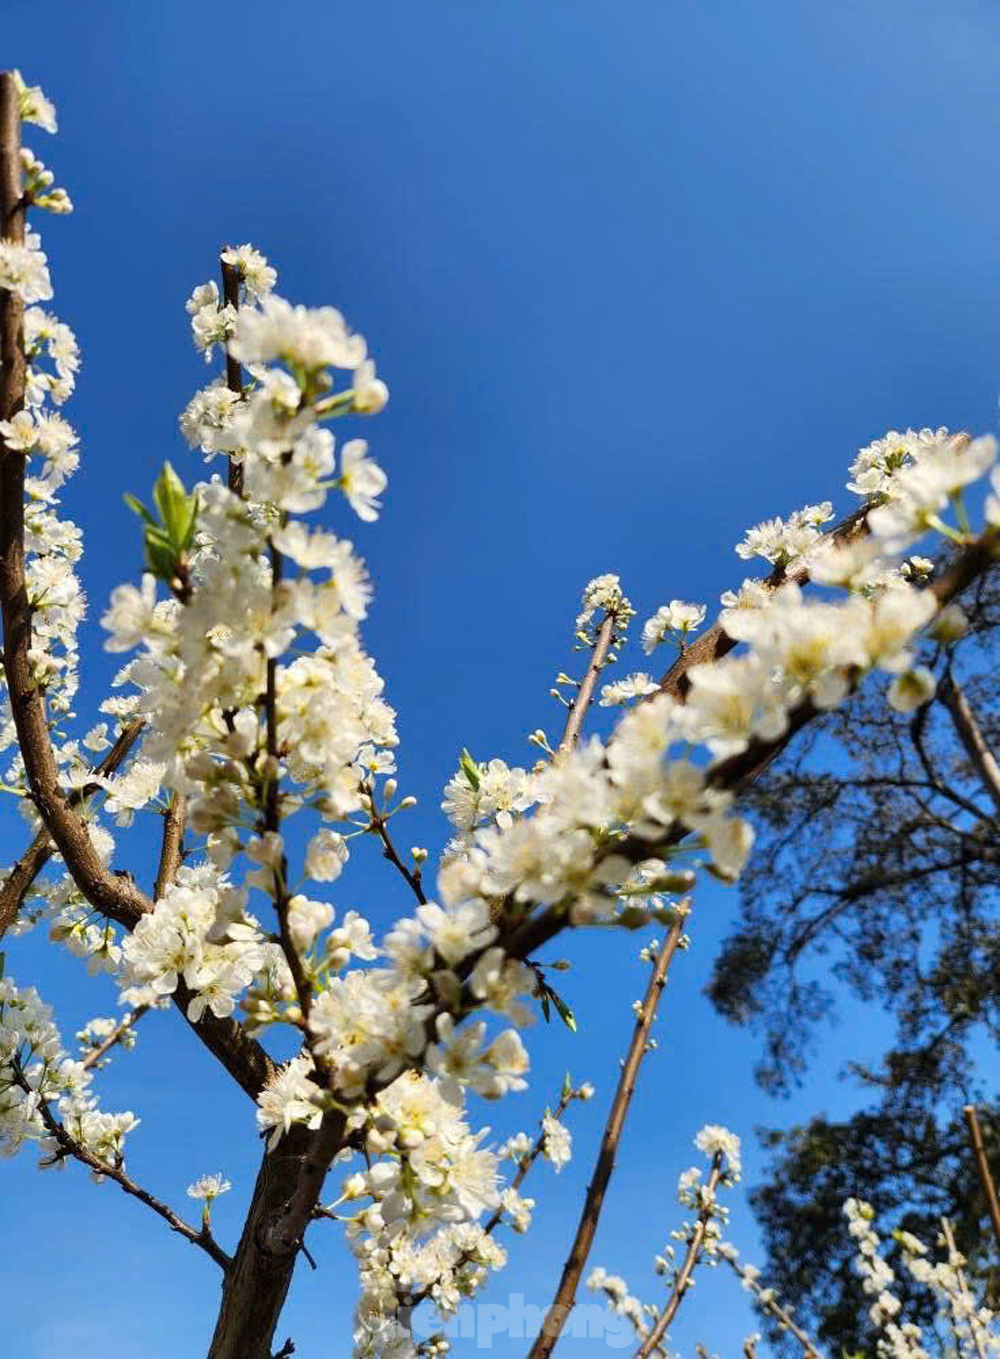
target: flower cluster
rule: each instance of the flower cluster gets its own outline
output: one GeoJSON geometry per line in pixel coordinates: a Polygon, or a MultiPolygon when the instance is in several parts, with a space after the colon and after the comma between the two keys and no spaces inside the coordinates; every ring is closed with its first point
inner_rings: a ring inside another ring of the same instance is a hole
{"type": "MultiPolygon", "coordinates": [[[[62,1165],[68,1153],[54,1133],[59,1124],[79,1147],[110,1167],[116,1169],[122,1164],[124,1138],[140,1121],[130,1112],[111,1114],[100,1112],[96,1095],[90,1089],[93,1073],[66,1053],[50,1010],[34,988],[19,989],[11,978],[0,977],[0,1155],[14,1155],[27,1141],[40,1145],[41,1165],[62,1165]]],[[[93,1178],[101,1180],[100,1170],[92,1169],[93,1178]]]]}
{"type": "MultiPolygon", "coordinates": [[[[915,1281],[927,1287],[937,1299],[940,1317],[951,1333],[959,1356],[1000,1355],[1000,1334],[993,1327],[997,1317],[988,1307],[976,1307],[961,1270],[965,1262],[948,1235],[946,1259],[935,1263],[928,1258],[927,1247],[909,1232],[896,1230],[893,1235],[901,1249],[905,1267],[915,1281]]],[[[874,1212],[870,1204],[850,1197],[843,1206],[849,1233],[858,1247],[854,1263],[865,1293],[874,1300],[868,1312],[872,1322],[882,1333],[875,1347],[880,1359],[928,1359],[920,1326],[902,1319],[902,1303],[892,1290],[897,1275],[880,1253],[881,1241],[873,1226],[874,1212]]]]}

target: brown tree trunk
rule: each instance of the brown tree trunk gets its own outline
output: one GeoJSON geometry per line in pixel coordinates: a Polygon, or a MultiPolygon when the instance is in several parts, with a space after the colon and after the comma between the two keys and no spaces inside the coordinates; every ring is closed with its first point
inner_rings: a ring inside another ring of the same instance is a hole
{"type": "Polygon", "coordinates": [[[295,1192],[301,1168],[313,1135],[303,1127],[295,1126],[285,1135],[273,1153],[264,1155],[236,1255],[224,1282],[222,1300],[208,1359],[271,1359],[274,1332],[287,1295],[299,1249],[271,1252],[261,1244],[267,1227],[295,1192]]]}

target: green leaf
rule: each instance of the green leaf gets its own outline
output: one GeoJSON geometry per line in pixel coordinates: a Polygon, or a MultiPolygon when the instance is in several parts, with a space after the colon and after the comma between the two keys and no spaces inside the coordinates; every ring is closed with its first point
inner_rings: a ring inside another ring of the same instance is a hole
{"type": "Polygon", "coordinates": [[[547,987],[543,987],[539,994],[542,1012],[544,1018],[547,1023],[551,1021],[551,1013],[549,999],[549,992],[547,987]]]}
{"type": "Polygon", "coordinates": [[[146,524],[155,526],[157,522],[143,504],[135,497],[128,493],[125,493],[123,498],[127,506],[136,514],[145,521],[146,524]]]}
{"type": "Polygon", "coordinates": [[[168,460],[154,486],[154,499],[162,517],[164,527],[176,550],[181,553],[192,541],[197,510],[197,495],[190,496],[168,460]]]}
{"type": "Polygon", "coordinates": [[[564,1101],[568,1100],[573,1088],[569,1071],[567,1071],[564,1080],[561,1095],[562,1100],[564,1101]]]}
{"type": "Polygon", "coordinates": [[[554,990],[548,987],[551,997],[551,999],[565,1025],[573,1032],[577,1032],[577,1026],[574,1014],[570,1008],[554,990]]]}
{"type": "Polygon", "coordinates": [[[473,789],[478,792],[480,787],[480,778],[478,766],[467,749],[463,748],[460,754],[459,761],[460,767],[473,789]]]}

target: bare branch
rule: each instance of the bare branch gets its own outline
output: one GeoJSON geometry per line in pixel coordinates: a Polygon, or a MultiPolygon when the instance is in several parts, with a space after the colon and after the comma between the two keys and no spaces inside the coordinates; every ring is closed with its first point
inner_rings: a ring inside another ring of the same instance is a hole
{"type": "Polygon", "coordinates": [[[939,686],[938,696],[951,717],[957,733],[985,789],[998,811],[1000,811],[1000,767],[988,746],[963,690],[957,683],[949,670],[939,686]]]}
{"type": "Polygon", "coordinates": [[[968,1103],[963,1109],[969,1132],[970,1141],[991,1220],[995,1243],[1000,1249],[1000,1204],[986,1154],[975,1106],[968,1103]]]}
{"type": "Polygon", "coordinates": [[[408,868],[399,855],[392,841],[387,828],[387,818],[380,813],[376,807],[373,787],[370,782],[364,785],[364,790],[370,801],[370,831],[377,835],[383,847],[383,855],[398,871],[407,883],[421,906],[427,904],[428,899],[423,891],[421,871],[419,865],[413,871],[408,868]]]}
{"type": "Polygon", "coordinates": [[[158,901],[173,882],[177,872],[183,861],[183,841],[186,818],[186,797],[178,792],[174,792],[164,818],[160,860],[154,887],[154,901],[158,901]]]}
{"type": "Polygon", "coordinates": [[[539,1334],[529,1353],[529,1359],[546,1359],[556,1344],[575,1301],[580,1279],[590,1251],[614,1165],[640,1066],[647,1047],[649,1034],[666,981],[667,973],[683,931],[685,916],[680,914],[665,938],[657,956],[609,1114],[594,1171],[587,1193],[573,1243],[553,1302],[550,1306],[539,1334]]]}

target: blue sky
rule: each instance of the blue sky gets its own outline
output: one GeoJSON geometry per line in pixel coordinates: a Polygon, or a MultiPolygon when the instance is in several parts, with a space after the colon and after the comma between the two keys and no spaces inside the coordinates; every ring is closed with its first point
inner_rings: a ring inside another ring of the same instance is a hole
{"type": "MultiPolygon", "coordinates": [[[[401,786],[422,799],[400,838],[438,850],[447,833],[437,805],[460,748],[530,765],[527,731],[561,725],[549,685],[575,662],[570,635],[581,589],[595,573],[616,571],[643,619],[674,595],[709,604],[746,573],[731,549],[749,523],[827,497],[847,510],[846,468],[859,444],[906,424],[993,429],[1000,376],[996,77],[1000,12],[992,3],[889,0],[632,3],[376,4],[38,4],[6,0],[5,57],[58,103],[62,132],[27,139],[74,196],[76,215],[43,222],[60,314],[78,331],[86,365],[68,415],[82,432],[83,462],[64,505],[87,533],[87,687],[79,711],[89,726],[117,660],[103,655],[97,621],[113,584],[139,574],[139,535],[118,491],[145,494],[167,456],[191,481],[202,469],[178,438],[177,415],[206,372],[190,345],[183,303],[194,285],[215,275],[220,244],[252,240],[280,270],[280,291],[299,302],[336,304],[367,337],[393,395],[385,414],[361,429],[390,478],[385,514],[374,527],[331,517],[367,557],[378,591],[365,634],[399,715],[401,786]]],[[[76,1354],[164,1359],[203,1352],[216,1308],[214,1268],[142,1209],[76,1171],[40,1177],[26,1155],[3,1169],[4,1288],[24,1359],[76,1354]]],[[[843,1054],[874,1056],[883,1029],[858,1015],[833,1036],[799,1098],[776,1108],[752,1087],[753,1041],[722,1026],[699,994],[736,903],[721,887],[698,894],[691,951],[676,966],[593,1258],[656,1298],[651,1262],[678,1218],[673,1188],[701,1124],[722,1121],[745,1135],[748,1184],[758,1175],[753,1125],[850,1109],[854,1093],[835,1079],[843,1054]]],[[[634,938],[566,943],[578,966],[565,979],[581,1032],[536,1031],[532,1091],[481,1113],[501,1133],[531,1125],[567,1068],[598,1085],[598,1098],[572,1115],[578,1157],[558,1180],[544,1167],[533,1184],[539,1219],[490,1296],[547,1301],[564,1254],[644,975],[634,938]]],[[[233,1246],[259,1159],[251,1109],[170,1015],[158,1015],[103,1083],[105,1106],[137,1110],[129,1169],[175,1205],[198,1174],[222,1168],[235,1184],[216,1212],[223,1243],[233,1246]]],[[[300,1271],[280,1329],[310,1359],[342,1355],[355,1281],[342,1251],[317,1228],[310,1240],[321,1269],[300,1271]]],[[[67,1035],[90,1014],[114,1012],[110,985],[84,983],[78,963],[30,937],[9,948],[8,970],[56,1002],[67,1035]]],[[[737,1287],[706,1278],[682,1310],[673,1341],[732,1355],[753,1324],[737,1287]]],[[[332,898],[386,926],[409,905],[372,846],[362,846],[332,898]]],[[[736,1209],[733,1238],[752,1256],[757,1246],[748,1211],[736,1209]]],[[[8,857],[21,851],[22,824],[9,818],[8,857]]],[[[602,1350],[594,1340],[563,1342],[572,1354],[602,1350]]],[[[522,1354],[525,1342],[496,1339],[496,1353],[522,1354]]],[[[152,872],[139,854],[129,861],[146,884],[152,872]]],[[[635,641],[623,664],[641,666],[635,641]]]]}

